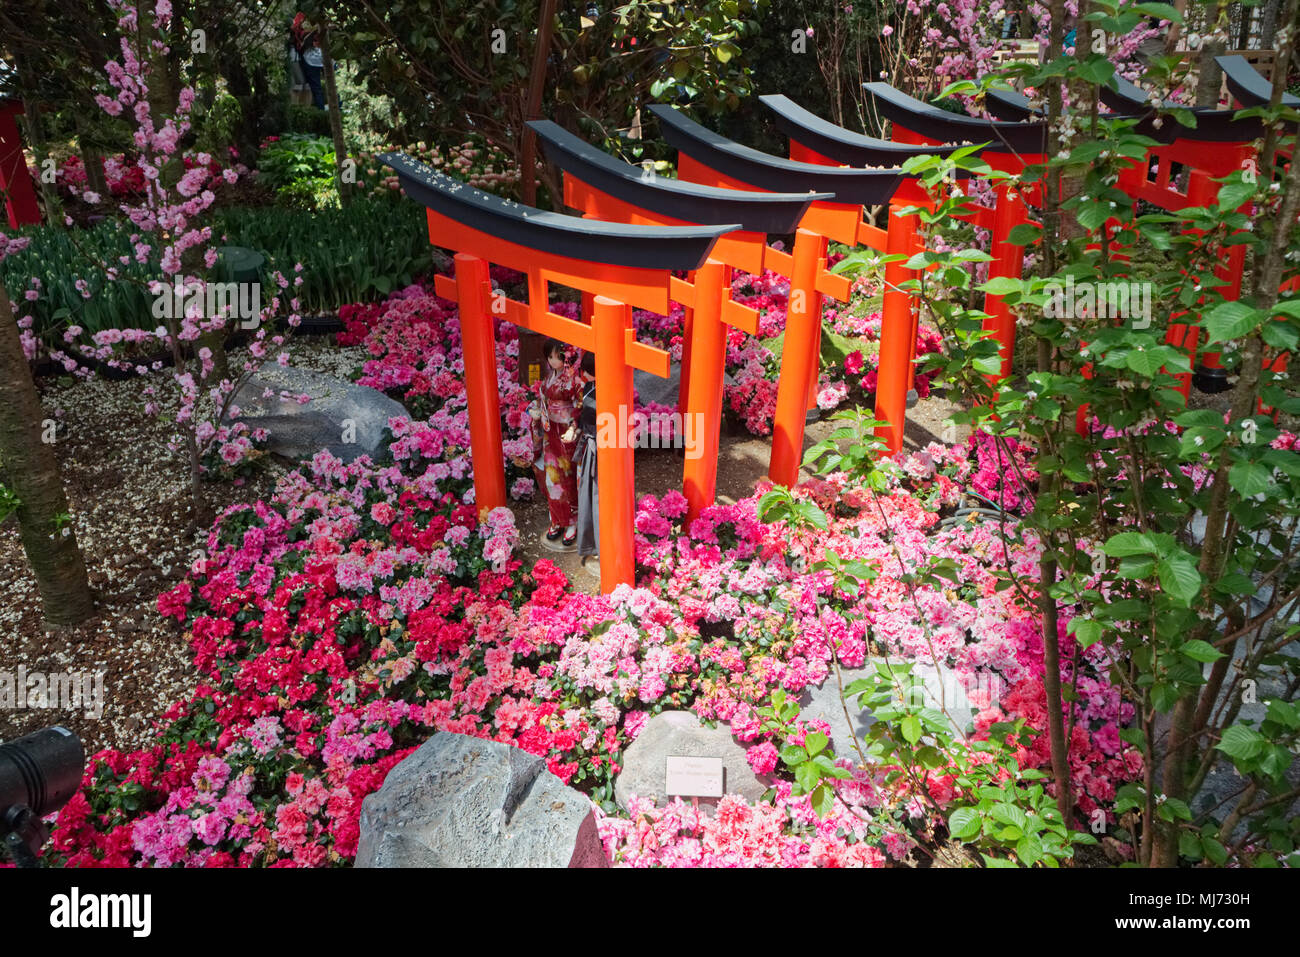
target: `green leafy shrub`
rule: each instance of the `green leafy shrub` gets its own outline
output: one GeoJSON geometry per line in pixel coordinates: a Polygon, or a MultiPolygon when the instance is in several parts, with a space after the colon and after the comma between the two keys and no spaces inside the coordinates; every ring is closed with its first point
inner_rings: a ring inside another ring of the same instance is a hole
{"type": "Polygon", "coordinates": [[[338,194],[335,179],[335,152],[332,140],[326,136],[292,133],[282,137],[269,139],[263,144],[259,162],[259,180],[275,192],[279,204],[296,208],[313,209],[339,205],[338,194]]]}
{"type": "Polygon", "coordinates": [[[292,104],[288,107],[288,128],[293,133],[319,137],[329,137],[330,133],[328,113],[315,107],[292,104]]]}

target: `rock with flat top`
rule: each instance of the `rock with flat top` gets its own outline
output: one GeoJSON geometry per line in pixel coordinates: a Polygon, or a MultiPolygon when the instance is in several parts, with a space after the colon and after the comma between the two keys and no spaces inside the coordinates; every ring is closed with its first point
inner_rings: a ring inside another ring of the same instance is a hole
{"type": "Polygon", "coordinates": [[[268,430],[270,451],[291,459],[309,459],[323,448],[346,462],[350,462],[362,455],[376,456],[385,438],[389,419],[408,414],[400,403],[374,389],[318,372],[268,362],[259,368],[238,390],[232,404],[240,412],[235,420],[247,423],[251,428],[268,430]],[[298,399],[304,395],[310,398],[305,404],[298,399]]]}
{"type": "MultiPolygon", "coordinates": [[[[630,797],[653,798],[658,806],[666,804],[667,760],[669,756],[722,758],[724,771],[723,794],[737,794],[752,802],[760,798],[768,788],[754,773],[746,758],[747,748],[735,740],[728,725],[722,723],[713,728],[705,727],[695,713],[687,711],[667,711],[652,717],[624,753],[622,770],[615,780],[615,798],[620,807],[628,810],[630,797]]],[[[698,802],[707,808],[717,804],[717,798],[700,797],[698,802]]]]}

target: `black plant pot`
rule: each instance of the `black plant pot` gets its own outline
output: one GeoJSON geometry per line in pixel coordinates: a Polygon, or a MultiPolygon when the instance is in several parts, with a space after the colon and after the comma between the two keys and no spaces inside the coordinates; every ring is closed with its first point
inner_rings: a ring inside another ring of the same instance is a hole
{"type": "Polygon", "coordinates": [[[1227,391],[1231,388],[1228,378],[1228,371],[1221,367],[1211,367],[1203,365],[1198,365],[1193,373],[1192,382],[1198,391],[1209,394],[1215,394],[1227,391]]]}

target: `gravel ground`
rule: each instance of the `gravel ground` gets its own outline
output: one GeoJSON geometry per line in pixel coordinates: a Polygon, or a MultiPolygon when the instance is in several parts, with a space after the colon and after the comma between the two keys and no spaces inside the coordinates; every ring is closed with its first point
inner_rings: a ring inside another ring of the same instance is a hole
{"type": "MultiPolygon", "coordinates": [[[[206,542],[206,528],[194,532],[185,458],[168,450],[169,423],[175,420],[166,408],[154,419],[143,415],[144,389],[152,382],[165,400],[166,382],[136,378],[124,381],[101,380],[44,382],[42,392],[44,410],[59,423],[55,446],[77,536],[98,601],[99,616],[77,627],[48,630],[43,626],[40,600],[12,517],[0,526],[0,671],[15,675],[21,665],[29,673],[101,673],[105,707],[97,719],[80,710],[34,709],[0,710],[0,741],[53,724],[62,723],[80,734],[88,754],[105,747],[132,748],[148,742],[152,721],[193,685],[184,634],[174,620],[164,620],[155,609],[156,596],[182,579],[193,550],[206,542]]],[[[295,364],[345,376],[360,359],[360,349],[341,350],[322,337],[295,342],[289,347],[295,364]]],[[[255,479],[243,484],[215,483],[204,485],[212,510],[268,495],[283,467],[273,463],[255,479]]]]}

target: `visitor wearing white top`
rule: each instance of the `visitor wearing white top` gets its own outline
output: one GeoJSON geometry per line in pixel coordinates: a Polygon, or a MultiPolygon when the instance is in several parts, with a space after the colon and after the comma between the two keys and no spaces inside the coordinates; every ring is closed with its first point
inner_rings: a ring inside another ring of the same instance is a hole
{"type": "Polygon", "coordinates": [[[320,46],[320,32],[314,29],[308,30],[304,25],[305,15],[300,12],[296,14],[290,31],[294,48],[301,57],[301,67],[306,81],[312,92],[313,105],[318,109],[325,109],[325,103],[321,80],[323,56],[320,46]]]}

